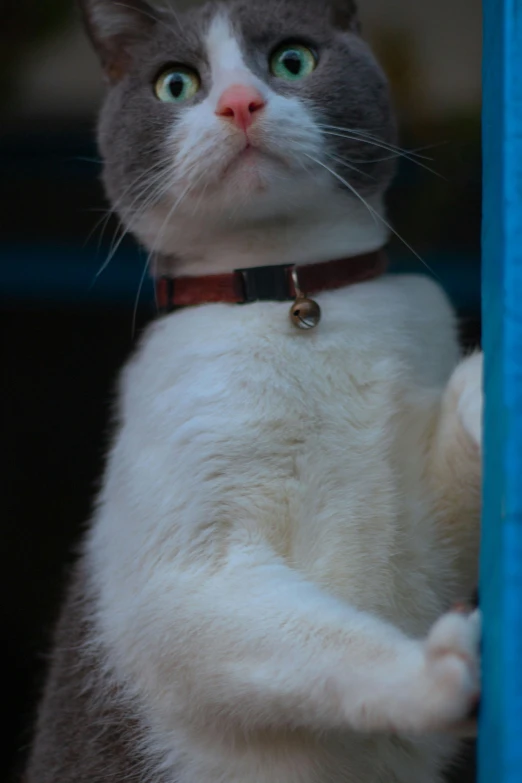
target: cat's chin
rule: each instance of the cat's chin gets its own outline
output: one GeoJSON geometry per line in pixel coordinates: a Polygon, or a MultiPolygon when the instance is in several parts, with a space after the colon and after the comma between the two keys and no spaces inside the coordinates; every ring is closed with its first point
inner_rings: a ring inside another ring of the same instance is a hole
{"type": "Polygon", "coordinates": [[[226,165],[219,178],[218,188],[233,188],[236,194],[244,197],[251,193],[267,191],[276,179],[281,179],[283,161],[272,154],[252,145],[248,145],[240,152],[226,165]]]}

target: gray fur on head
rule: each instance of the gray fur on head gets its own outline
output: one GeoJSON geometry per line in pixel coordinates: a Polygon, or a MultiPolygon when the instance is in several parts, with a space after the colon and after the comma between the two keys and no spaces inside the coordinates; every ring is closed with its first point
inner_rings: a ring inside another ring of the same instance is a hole
{"type": "MultiPolygon", "coordinates": [[[[88,30],[108,77],[108,93],[100,118],[99,141],[104,163],[104,179],[109,198],[127,226],[150,249],[143,212],[138,226],[135,218],[141,208],[167,215],[169,207],[182,198],[181,172],[169,195],[161,194],[162,206],[154,203],[153,181],[164,164],[165,178],[175,180],[182,144],[179,133],[189,112],[206,100],[212,86],[212,75],[204,40],[213,18],[220,12],[226,13],[243,54],[244,62],[259,84],[266,85],[275,97],[290,99],[289,107],[298,102],[320,140],[312,149],[312,156],[320,160],[332,170],[329,187],[365,195],[383,194],[395,170],[389,145],[395,138],[395,128],[386,79],[359,32],[355,0],[212,0],[181,10],[177,6],[150,4],[140,0],[80,0],[88,30]],[[302,81],[291,82],[275,79],[267,65],[275,46],[288,39],[306,41],[317,51],[320,60],[317,69],[302,81]],[[154,79],[170,64],[186,64],[200,73],[201,92],[184,105],[160,103],[154,95],[154,79]]],[[[309,155],[298,155],[301,129],[290,108],[286,115],[263,130],[265,142],[275,133],[272,154],[288,146],[285,192],[274,203],[273,214],[280,214],[294,198],[289,179],[300,198],[306,188],[315,188],[317,204],[322,198],[318,183],[318,167],[313,168],[309,155]]],[[[217,207],[238,214],[233,198],[238,196],[238,188],[219,190],[221,168],[214,166],[207,136],[201,148],[201,161],[191,169],[200,179],[176,210],[176,218],[189,220],[188,214],[183,217],[184,204],[196,197],[199,211],[206,223],[218,220],[217,207]]],[[[253,200],[248,218],[267,213],[266,199],[253,200]]],[[[225,150],[229,140],[222,135],[215,142],[214,151],[225,150]]],[[[195,125],[196,133],[186,132],[196,148],[202,125],[195,125]]],[[[248,212],[250,201],[244,196],[241,208],[248,212]]],[[[161,252],[172,252],[171,246],[155,248],[161,252]]]]}

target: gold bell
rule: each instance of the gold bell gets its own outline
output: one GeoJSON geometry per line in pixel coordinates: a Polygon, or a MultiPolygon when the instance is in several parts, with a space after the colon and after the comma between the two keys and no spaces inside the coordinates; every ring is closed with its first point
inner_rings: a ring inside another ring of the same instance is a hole
{"type": "Polygon", "coordinates": [[[295,327],[304,330],[309,330],[315,328],[319,323],[321,319],[321,309],[317,302],[305,297],[296,299],[290,310],[290,319],[295,327]]]}

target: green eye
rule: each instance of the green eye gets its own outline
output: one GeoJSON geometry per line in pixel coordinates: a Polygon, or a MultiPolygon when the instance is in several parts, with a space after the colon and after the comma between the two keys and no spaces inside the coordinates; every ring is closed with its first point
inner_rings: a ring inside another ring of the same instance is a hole
{"type": "Polygon", "coordinates": [[[160,75],[155,84],[155,92],[156,96],[160,101],[168,103],[179,103],[184,102],[194,97],[200,89],[201,85],[199,75],[194,71],[188,68],[179,66],[168,69],[160,75]]]}
{"type": "Polygon", "coordinates": [[[314,71],[318,63],[317,56],[311,49],[304,45],[297,43],[286,43],[278,48],[271,57],[270,65],[273,75],[280,78],[292,81],[300,80],[304,78],[314,71]]]}

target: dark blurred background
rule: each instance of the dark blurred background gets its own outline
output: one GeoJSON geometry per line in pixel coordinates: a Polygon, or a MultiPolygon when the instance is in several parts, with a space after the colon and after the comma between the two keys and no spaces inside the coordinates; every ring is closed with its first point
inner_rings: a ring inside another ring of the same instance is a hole
{"type": "MultiPolygon", "coordinates": [[[[0,593],[2,670],[7,687],[2,698],[4,751],[0,756],[1,781],[21,758],[30,736],[34,706],[45,666],[45,653],[68,564],[90,508],[102,467],[109,431],[111,401],[117,373],[144,325],[154,314],[150,282],[146,282],[138,296],[144,259],[131,240],[125,239],[106,270],[96,277],[118,235],[118,223],[110,216],[99,182],[99,162],[94,140],[95,114],[102,94],[99,67],[80,29],[73,0],[0,0],[0,273],[2,397],[1,435],[4,457],[0,493],[3,546],[0,593]]],[[[365,30],[390,77],[401,122],[403,147],[422,150],[435,175],[403,158],[389,201],[390,213],[397,230],[423,258],[449,292],[461,317],[463,339],[468,346],[479,342],[480,228],[481,195],[480,112],[481,0],[360,0],[365,30]]],[[[391,243],[395,269],[423,270],[421,263],[397,240],[391,243]]],[[[454,776],[460,783],[474,779],[471,759],[454,776]]]]}

